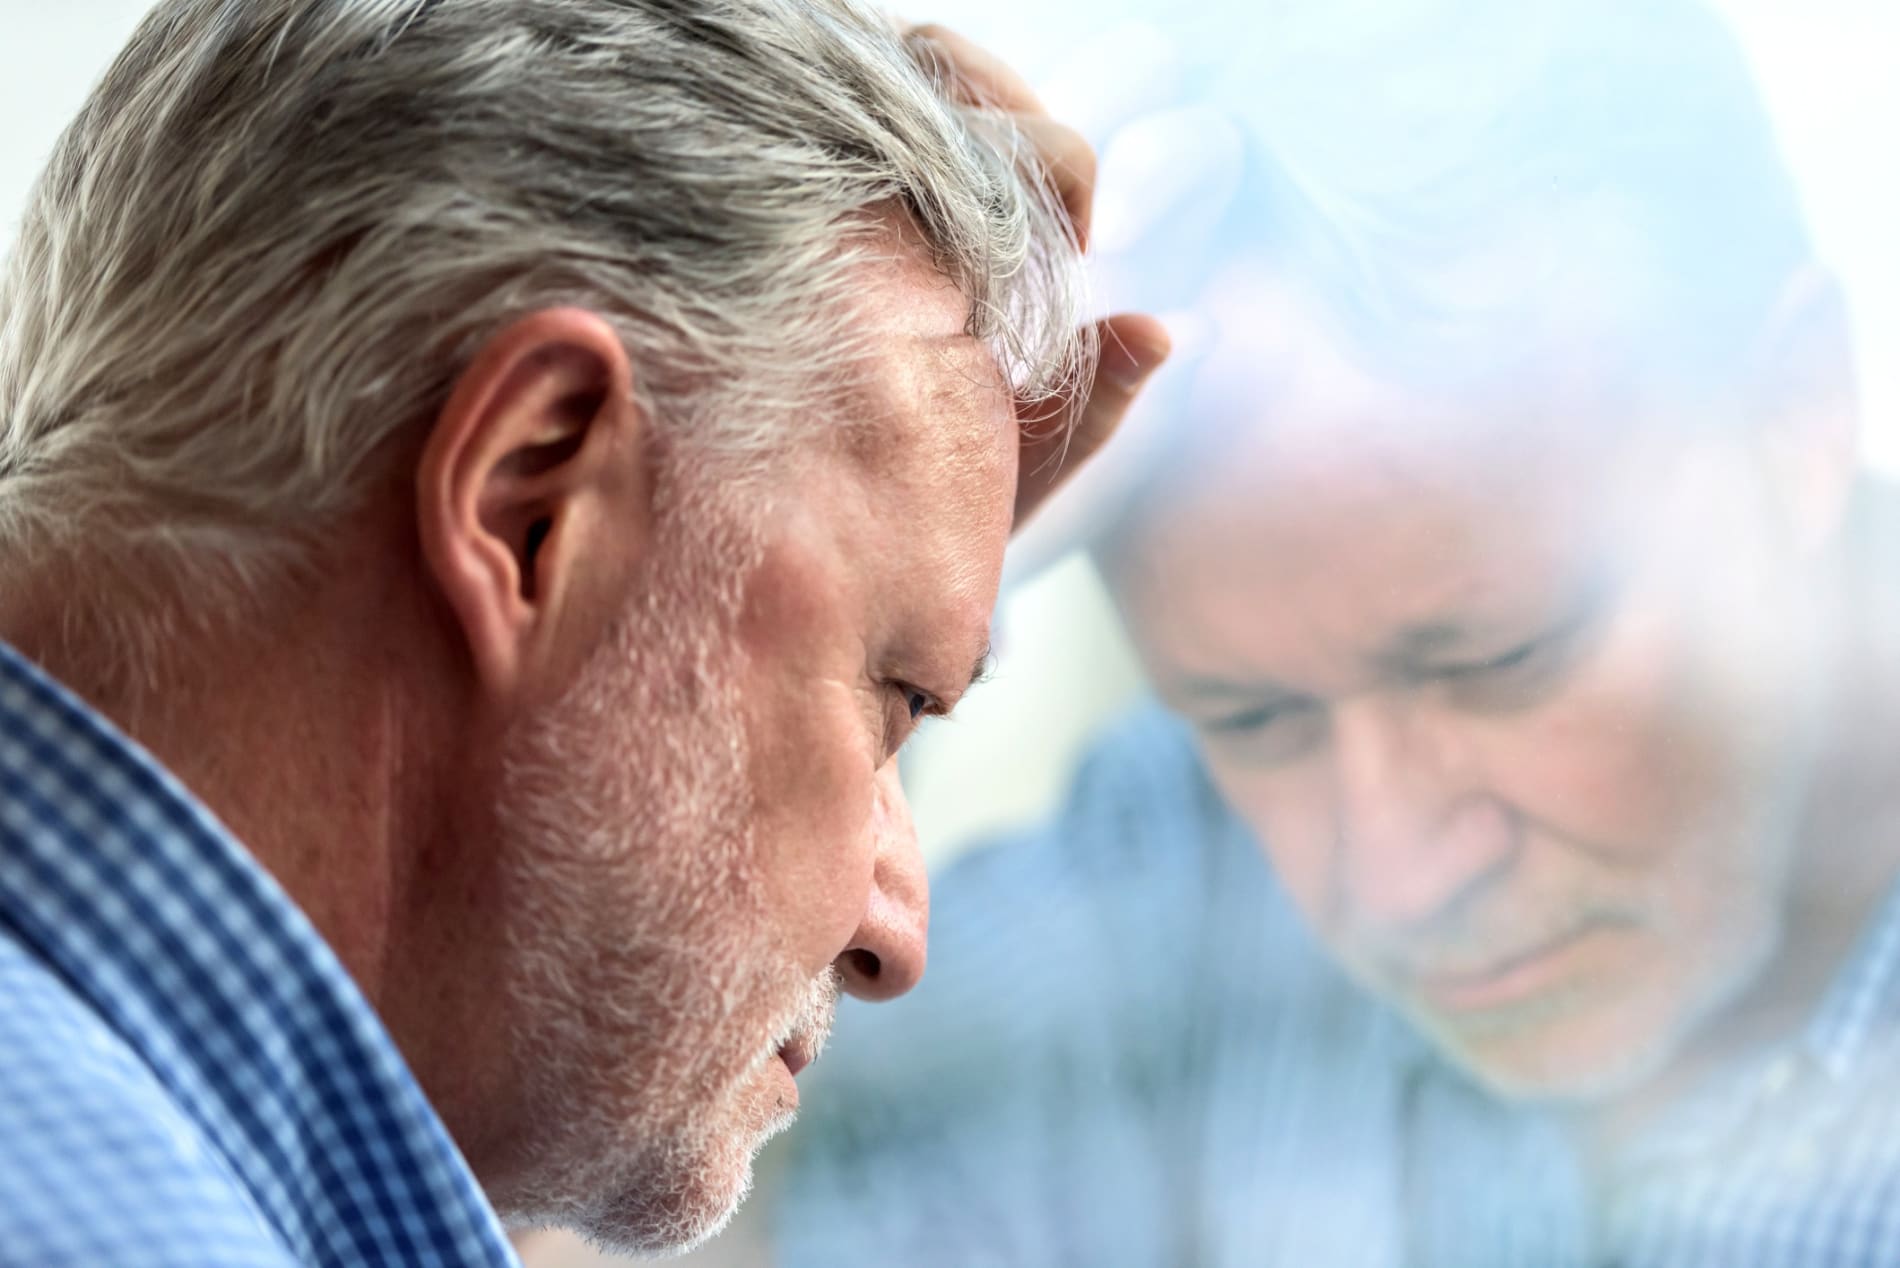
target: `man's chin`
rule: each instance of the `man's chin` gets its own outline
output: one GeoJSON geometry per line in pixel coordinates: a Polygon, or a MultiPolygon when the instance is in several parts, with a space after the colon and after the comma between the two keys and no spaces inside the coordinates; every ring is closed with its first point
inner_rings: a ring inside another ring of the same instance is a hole
{"type": "Polygon", "coordinates": [[[1541,1017],[1476,1019],[1423,1016],[1414,1019],[1453,1063],[1494,1095],[1507,1100],[1586,1106],[1612,1101],[1638,1091],[1667,1068],[1681,1047],[1681,1025],[1651,1017],[1608,1016],[1586,1009],[1571,1014],[1560,1009],[1541,1017]]]}
{"type": "Polygon", "coordinates": [[[636,1199],[629,1194],[610,1200],[576,1230],[609,1252],[645,1256],[683,1254],[699,1247],[727,1228],[752,1186],[753,1174],[749,1160],[733,1175],[720,1177],[716,1184],[706,1175],[695,1176],[672,1192],[662,1195],[643,1193],[636,1199]]]}
{"type": "Polygon", "coordinates": [[[608,1252],[651,1257],[686,1253],[702,1245],[726,1229],[753,1187],[755,1158],[768,1140],[791,1125],[792,1114],[778,1114],[761,1129],[732,1131],[719,1140],[677,1144],[660,1155],[650,1154],[611,1177],[596,1172],[587,1185],[594,1192],[559,1203],[559,1208],[525,1211],[510,1219],[510,1223],[566,1226],[608,1252]]]}
{"type": "Polygon", "coordinates": [[[1620,982],[1615,989],[1580,989],[1558,992],[1513,1008],[1462,1016],[1446,1016],[1423,1009],[1413,1009],[1413,1018],[1451,1060],[1500,1098],[1590,1106],[1636,1095],[1668,1074],[1686,1055],[1709,1043],[1712,1025],[1733,1008],[1759,974],[1765,949],[1736,954],[1719,972],[1696,978],[1653,976],[1634,989],[1620,982]]]}
{"type": "Polygon", "coordinates": [[[511,1229],[563,1228],[580,1235],[604,1252],[649,1257],[685,1253],[703,1244],[727,1227],[752,1185],[752,1170],[749,1160],[737,1167],[718,1170],[702,1167],[674,1174],[664,1184],[651,1177],[618,1181],[609,1192],[570,1196],[556,1202],[534,1202],[501,1211],[511,1229]]]}

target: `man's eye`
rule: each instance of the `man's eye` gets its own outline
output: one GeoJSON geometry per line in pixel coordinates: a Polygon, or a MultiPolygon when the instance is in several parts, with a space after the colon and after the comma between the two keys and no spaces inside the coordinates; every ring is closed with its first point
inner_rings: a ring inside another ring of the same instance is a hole
{"type": "Polygon", "coordinates": [[[1316,701],[1292,700],[1252,707],[1202,722],[1201,727],[1210,745],[1219,747],[1231,758],[1259,764],[1271,764],[1290,761],[1308,752],[1324,733],[1326,720],[1325,711],[1316,701]]]}
{"type": "Polygon", "coordinates": [[[1486,660],[1441,668],[1431,675],[1450,688],[1459,699],[1476,707],[1506,708],[1527,706],[1553,685],[1570,659],[1566,654],[1568,640],[1559,634],[1537,638],[1486,660]]]}
{"type": "Polygon", "coordinates": [[[890,701],[886,714],[885,733],[885,750],[887,754],[895,753],[915,732],[923,718],[944,713],[937,699],[929,693],[905,683],[893,680],[885,683],[886,699],[890,701]]]}
{"type": "Polygon", "coordinates": [[[1497,656],[1485,660],[1467,664],[1447,667],[1442,673],[1449,678],[1466,678],[1511,671],[1533,661],[1545,647],[1547,640],[1539,639],[1523,644],[1497,656]]]}
{"type": "Polygon", "coordinates": [[[1289,707],[1283,703],[1253,708],[1209,720],[1203,727],[1212,734],[1237,735],[1264,730],[1288,713],[1289,707]]]}

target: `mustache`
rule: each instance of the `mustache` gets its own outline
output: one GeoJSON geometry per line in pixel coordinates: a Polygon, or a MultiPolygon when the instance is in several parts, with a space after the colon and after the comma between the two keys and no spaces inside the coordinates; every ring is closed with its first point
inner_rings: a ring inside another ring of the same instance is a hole
{"type": "Polygon", "coordinates": [[[1642,922],[1638,914],[1627,909],[1606,907],[1580,909],[1536,918],[1464,923],[1410,934],[1377,934],[1355,937],[1357,958],[1386,982],[1411,984],[1427,981],[1476,980],[1595,931],[1637,928],[1642,922]]]}
{"type": "Polygon", "coordinates": [[[767,1049],[767,1059],[787,1048],[797,1049],[807,1062],[815,1061],[828,1041],[835,1020],[836,1010],[842,988],[842,975],[835,966],[831,966],[813,980],[790,1018],[782,1025],[767,1049]]]}

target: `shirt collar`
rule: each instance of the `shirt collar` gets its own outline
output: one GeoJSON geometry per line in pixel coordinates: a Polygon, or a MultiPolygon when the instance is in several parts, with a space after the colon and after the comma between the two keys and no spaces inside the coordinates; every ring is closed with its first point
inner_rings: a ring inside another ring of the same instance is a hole
{"type": "Polygon", "coordinates": [[[286,894],[181,784],[84,704],[0,642],[0,920],[13,927],[137,1052],[225,1158],[262,1213],[302,1263],[517,1264],[493,1211],[381,1024],[336,957],[286,894]]]}
{"type": "Polygon", "coordinates": [[[1847,1077],[1862,1059],[1900,1024],[1900,886],[1896,886],[1884,899],[1842,970],[1837,975],[1803,1035],[1803,1043],[1811,1060],[1835,1080],[1847,1077]]]}

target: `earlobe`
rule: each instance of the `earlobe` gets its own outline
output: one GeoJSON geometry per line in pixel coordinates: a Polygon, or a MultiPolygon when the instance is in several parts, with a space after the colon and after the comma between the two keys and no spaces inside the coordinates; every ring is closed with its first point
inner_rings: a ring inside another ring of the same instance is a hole
{"type": "Polygon", "coordinates": [[[642,417],[634,400],[630,361],[618,336],[602,316],[583,310],[559,309],[525,316],[488,340],[457,380],[427,439],[417,471],[417,512],[423,559],[464,637],[481,690],[495,697],[513,696],[538,671],[565,660],[564,639],[586,637],[586,626],[611,614],[597,611],[618,596],[619,582],[644,541],[648,497],[642,417]]]}

